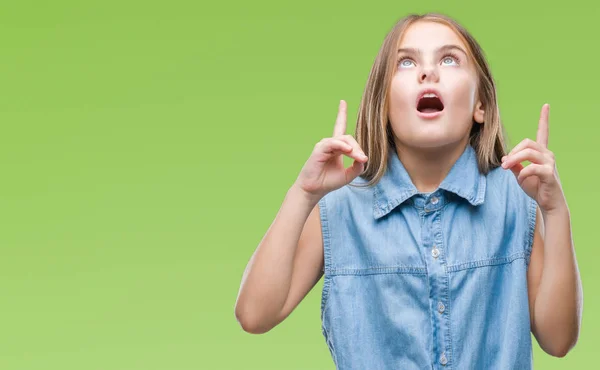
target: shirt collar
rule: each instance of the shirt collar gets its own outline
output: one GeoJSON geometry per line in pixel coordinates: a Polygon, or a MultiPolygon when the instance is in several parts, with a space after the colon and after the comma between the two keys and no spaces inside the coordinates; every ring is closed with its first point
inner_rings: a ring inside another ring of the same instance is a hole
{"type": "MultiPolygon", "coordinates": [[[[377,219],[384,216],[400,204],[419,192],[412,182],[406,170],[393,147],[390,147],[388,157],[387,170],[374,188],[373,217],[377,219]]],[[[486,176],[480,173],[474,148],[469,143],[459,158],[452,167],[448,174],[439,186],[439,188],[453,193],[465,199],[474,206],[483,204],[486,185],[486,176]]]]}

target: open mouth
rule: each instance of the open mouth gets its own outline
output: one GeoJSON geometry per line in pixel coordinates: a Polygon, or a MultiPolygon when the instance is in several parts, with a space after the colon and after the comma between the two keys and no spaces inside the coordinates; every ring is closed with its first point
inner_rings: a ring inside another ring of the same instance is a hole
{"type": "Polygon", "coordinates": [[[417,106],[417,110],[422,113],[434,113],[442,111],[444,108],[442,101],[436,95],[432,93],[428,93],[423,95],[418,101],[417,106]]]}

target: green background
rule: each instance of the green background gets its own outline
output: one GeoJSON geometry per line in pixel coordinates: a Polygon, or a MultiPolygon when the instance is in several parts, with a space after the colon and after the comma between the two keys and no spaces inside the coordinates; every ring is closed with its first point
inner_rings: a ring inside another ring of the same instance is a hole
{"type": "Polygon", "coordinates": [[[600,5],[596,2],[499,1],[495,3],[467,1],[309,1],[305,2],[91,1],[3,1],[0,10],[0,105],[1,109],[0,166],[0,370],[27,370],[334,369],[320,329],[319,308],[322,280],[284,322],[263,336],[244,333],[234,317],[234,305],[244,268],[317,141],[331,135],[340,98],[348,101],[348,133],[354,133],[358,105],[371,65],[386,33],[399,18],[411,12],[441,11],[455,17],[473,33],[486,52],[498,86],[501,113],[512,146],[526,137],[535,138],[541,104],[550,103],[550,149],[555,152],[560,176],[572,214],[574,238],[585,293],[584,316],[579,344],[563,359],[550,357],[534,344],[535,369],[588,369],[597,366],[599,311],[597,227],[599,134],[598,105],[598,47],[600,5]]]}

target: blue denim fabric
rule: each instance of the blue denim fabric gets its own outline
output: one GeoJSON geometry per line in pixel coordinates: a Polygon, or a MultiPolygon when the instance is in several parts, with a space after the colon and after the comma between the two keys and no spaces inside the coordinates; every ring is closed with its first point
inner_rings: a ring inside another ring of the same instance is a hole
{"type": "MultiPolygon", "coordinates": [[[[346,186],[329,193],[319,201],[324,250],[324,279],[321,303],[322,330],[337,370],[417,369],[514,369],[525,370],[533,367],[526,273],[529,264],[538,204],[521,189],[511,171],[498,167],[483,176],[479,171],[474,149],[469,144],[435,192],[421,194],[415,187],[395,151],[391,148],[386,174],[374,187],[359,189],[346,186]]],[[[360,176],[352,183],[367,183],[360,176]]]]}

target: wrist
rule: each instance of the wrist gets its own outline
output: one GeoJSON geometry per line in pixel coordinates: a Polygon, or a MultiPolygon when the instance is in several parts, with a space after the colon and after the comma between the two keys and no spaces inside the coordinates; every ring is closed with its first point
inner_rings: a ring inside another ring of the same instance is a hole
{"type": "Polygon", "coordinates": [[[289,194],[300,199],[308,204],[311,208],[315,206],[323,196],[310,193],[301,188],[297,183],[294,183],[288,191],[288,195],[289,194]]]}
{"type": "Polygon", "coordinates": [[[542,214],[545,220],[548,217],[554,217],[558,216],[563,217],[569,217],[569,210],[566,201],[562,201],[550,209],[544,209],[540,207],[542,214]]]}

